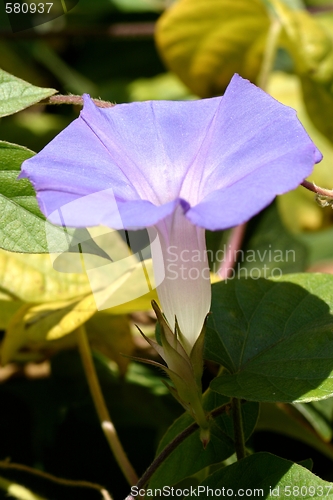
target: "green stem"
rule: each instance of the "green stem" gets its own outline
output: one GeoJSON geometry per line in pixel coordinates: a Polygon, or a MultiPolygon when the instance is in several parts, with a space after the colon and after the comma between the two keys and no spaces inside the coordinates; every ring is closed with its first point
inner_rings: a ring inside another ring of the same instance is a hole
{"type": "Polygon", "coordinates": [[[235,449],[237,458],[237,460],[240,460],[246,456],[245,445],[245,441],[243,427],[241,407],[241,400],[236,398],[232,398],[232,412],[234,432],[235,449]]]}
{"type": "MultiPolygon", "coordinates": [[[[169,443],[161,452],[155,459],[137,483],[136,486],[138,490],[142,489],[148,482],[153,475],[160,466],[181,443],[192,434],[199,428],[198,424],[195,422],[186,428],[169,443]]],[[[216,418],[221,415],[225,413],[229,414],[231,408],[230,404],[225,404],[215,409],[207,414],[207,420],[216,418]]],[[[126,500],[136,500],[136,497],[130,494],[126,498],[126,500]]]]}
{"type": "Polygon", "coordinates": [[[271,21],[270,27],[268,32],[264,55],[260,72],[257,81],[257,85],[262,89],[266,91],[269,77],[274,65],[278,42],[282,26],[281,25],[280,21],[277,17],[273,17],[271,21]]]}
{"type": "Polygon", "coordinates": [[[138,479],[137,475],[127,457],[121,444],[114,426],[111,419],[103,396],[94,365],[88,340],[86,334],[84,326],[82,324],[76,331],[79,350],[85,373],[95,408],[99,418],[102,429],[118,464],[129,484],[131,487],[137,483],[138,479]]]}

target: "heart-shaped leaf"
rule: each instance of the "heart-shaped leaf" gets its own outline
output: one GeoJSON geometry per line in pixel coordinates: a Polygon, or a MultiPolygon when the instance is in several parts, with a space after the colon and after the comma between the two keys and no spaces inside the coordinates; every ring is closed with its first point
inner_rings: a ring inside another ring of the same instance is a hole
{"type": "Polygon", "coordinates": [[[212,313],[208,319],[205,356],[222,364],[226,369],[221,375],[212,381],[211,388],[224,395],[255,401],[282,402],[309,401],[323,399],[333,395],[333,302],[332,298],[333,276],[317,274],[283,275],[279,280],[249,280],[241,279],[213,285],[212,313]]]}
{"type": "Polygon", "coordinates": [[[202,493],[206,493],[205,498],[209,498],[207,492],[209,488],[215,490],[215,498],[221,496],[227,496],[237,498],[245,497],[276,498],[282,499],[289,498],[295,500],[299,498],[314,499],[324,498],[333,500],[333,484],[321,479],[302,466],[289,461],[267,453],[257,453],[227,467],[219,470],[204,480],[200,486],[202,493]],[[222,491],[226,493],[222,495],[222,491]]]}

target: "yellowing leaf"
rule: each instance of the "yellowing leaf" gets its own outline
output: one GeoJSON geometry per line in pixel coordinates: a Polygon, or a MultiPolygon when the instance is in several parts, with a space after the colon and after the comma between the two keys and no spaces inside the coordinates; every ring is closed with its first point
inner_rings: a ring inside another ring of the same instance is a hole
{"type": "Polygon", "coordinates": [[[89,296],[81,301],[63,302],[59,302],[39,305],[35,306],[30,304],[23,305],[12,318],[9,324],[2,344],[1,353],[1,363],[5,364],[11,361],[18,360],[17,355],[23,348],[27,350],[31,349],[37,351],[44,348],[45,341],[59,338],[71,332],[87,320],[90,316],[96,312],[96,307],[92,296],[89,296]]]}
{"type": "Polygon", "coordinates": [[[37,303],[58,300],[65,300],[77,297],[89,293],[91,290],[86,274],[61,273],[53,269],[49,255],[41,254],[23,254],[7,252],[0,249],[0,288],[4,291],[26,302],[33,302],[37,303]]]}
{"type": "MultiPolygon", "coordinates": [[[[150,291],[146,279],[144,279],[142,271],[142,264],[138,263],[130,275],[127,276],[127,281],[117,289],[117,297],[118,305],[107,309],[106,312],[117,315],[130,313],[136,311],[151,309],[151,301],[154,300],[158,302],[157,292],[153,281],[150,283],[151,289],[150,291]]],[[[144,261],[146,273],[152,278],[153,275],[152,259],[144,261]]]]}
{"type": "MultiPolygon", "coordinates": [[[[322,153],[324,157],[321,163],[315,166],[314,173],[308,178],[318,185],[329,188],[333,187],[333,172],[332,168],[333,160],[333,146],[316,128],[308,117],[302,96],[299,79],[294,75],[288,75],[280,72],[276,72],[271,75],[268,87],[268,92],[275,98],[284,104],[289,106],[297,110],[298,117],[307,131],[311,138],[322,153]]],[[[317,230],[328,222],[331,215],[331,209],[322,209],[314,202],[314,194],[302,187],[300,187],[295,190],[282,196],[278,196],[278,203],[279,209],[284,221],[292,231],[307,230],[317,230]]]]}
{"type": "Polygon", "coordinates": [[[255,81],[260,69],[267,34],[270,22],[267,12],[261,0],[179,0],[166,11],[160,18],[157,24],[156,37],[157,46],[167,66],[196,94],[202,97],[207,97],[222,94],[235,71],[245,78],[255,81]]]}
{"type": "Polygon", "coordinates": [[[282,0],[270,0],[283,26],[285,34],[284,44],[290,51],[294,59],[298,74],[309,74],[313,80],[324,83],[333,79],[333,52],[332,39],[328,32],[318,21],[305,10],[301,9],[291,9],[282,0]]]}
{"type": "MultiPolygon", "coordinates": [[[[141,272],[142,264],[138,263],[134,268],[120,275],[108,286],[87,295],[82,298],[43,303],[38,305],[28,304],[23,305],[13,316],[10,321],[2,345],[1,354],[2,364],[18,359],[19,352],[23,350],[30,351],[46,350],[45,342],[56,340],[66,336],[84,323],[96,313],[98,308],[103,309],[103,304],[118,303],[122,309],[122,300],[126,301],[128,297],[133,297],[132,284],[137,285],[136,293],[140,293],[140,287],[147,286],[144,282],[136,279],[142,277],[137,271],[141,272]]],[[[145,309],[151,308],[146,298],[146,302],[141,302],[145,309]]],[[[116,314],[111,308],[108,313],[116,314]]]]}
{"type": "Polygon", "coordinates": [[[11,361],[41,359],[59,350],[76,347],[76,338],[73,332],[81,325],[87,322],[87,331],[91,346],[118,364],[121,374],[125,373],[129,360],[122,355],[131,355],[134,348],[127,317],[110,315],[102,312],[95,315],[97,311],[93,295],[89,295],[82,300],[52,303],[33,306],[26,304],[13,316],[8,326],[1,350],[1,363],[5,364],[11,361]]]}
{"type": "Polygon", "coordinates": [[[280,0],[270,0],[284,28],[283,43],[292,56],[295,64],[295,68],[301,79],[304,102],[308,113],[311,119],[320,132],[333,142],[333,36],[332,27],[326,23],[316,19],[305,10],[291,10],[280,0]]]}
{"type": "Polygon", "coordinates": [[[127,316],[111,316],[102,312],[98,313],[89,320],[86,325],[86,329],[90,343],[93,349],[97,350],[117,364],[120,372],[123,376],[125,374],[130,360],[127,356],[132,356],[135,346],[131,334],[129,323],[127,316]]]}
{"type": "Polygon", "coordinates": [[[0,292],[0,330],[4,330],[6,329],[11,318],[22,305],[23,304],[21,301],[8,299],[3,299],[3,296],[0,292]]]}
{"type": "Polygon", "coordinates": [[[20,500],[46,500],[46,498],[34,493],[26,487],[14,482],[11,480],[7,480],[6,478],[0,477],[0,489],[6,491],[6,497],[15,499],[20,500]]]}

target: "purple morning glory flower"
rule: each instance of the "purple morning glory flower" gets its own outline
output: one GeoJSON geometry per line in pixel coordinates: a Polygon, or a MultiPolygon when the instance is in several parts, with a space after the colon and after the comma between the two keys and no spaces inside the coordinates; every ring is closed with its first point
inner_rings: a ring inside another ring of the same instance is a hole
{"type": "MultiPolygon", "coordinates": [[[[67,214],[66,225],[78,227],[102,224],[119,229],[155,228],[161,241],[165,268],[165,278],[157,290],[163,311],[171,327],[175,326],[175,315],[184,338],[184,348],[189,353],[200,333],[204,319],[210,308],[210,283],[205,248],[205,229],[218,230],[232,227],[249,219],[270,203],[275,196],[295,188],[310,174],[315,163],[321,161],[321,155],[299,122],[294,110],[281,104],[252,84],[235,74],[223,97],[185,102],[150,102],[123,104],[107,109],[98,109],[86,95],[81,115],[38,154],[23,164],[21,177],[28,177],[34,185],[41,210],[56,224],[61,223],[57,210],[66,204],[93,193],[99,193],[79,209],[67,214]],[[107,192],[111,189],[117,202],[117,213],[108,205],[107,192]]],[[[153,258],[154,269],[157,274],[161,271],[153,258]]]]}

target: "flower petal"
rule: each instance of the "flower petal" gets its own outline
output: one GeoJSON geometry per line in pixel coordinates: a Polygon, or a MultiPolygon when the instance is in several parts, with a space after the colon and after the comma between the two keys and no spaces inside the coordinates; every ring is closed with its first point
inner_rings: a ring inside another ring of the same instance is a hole
{"type": "Polygon", "coordinates": [[[129,202],[119,201],[115,196],[112,188],[105,189],[80,197],[72,193],[56,192],[51,189],[37,193],[37,198],[42,212],[47,215],[49,221],[55,224],[70,227],[85,227],[103,225],[119,230],[123,229],[134,230],[152,226],[172,213],[181,201],[176,200],[160,206],[155,206],[151,202],[143,200],[136,200],[129,202]]]}
{"type": "MultiPolygon", "coordinates": [[[[194,162],[198,148],[205,139],[221,98],[187,102],[171,102],[167,101],[123,104],[107,109],[100,109],[95,106],[88,96],[84,97],[85,104],[80,116],[38,154],[23,164],[20,178],[29,177],[39,195],[40,206],[47,216],[62,205],[63,201],[70,200],[112,187],[115,196],[119,201],[129,202],[141,200],[148,201],[158,206],[177,199],[189,168],[194,162]]],[[[81,220],[76,222],[82,226],[85,214],[81,213],[81,220]]],[[[137,210],[138,206],[134,204],[132,211],[137,210]]],[[[142,220],[141,228],[147,223],[142,220]]]]}
{"type": "MultiPolygon", "coordinates": [[[[112,168],[110,161],[110,155],[107,150],[82,119],[78,118],[73,122],[57,136],[38,154],[22,164],[22,169],[19,178],[26,177],[30,179],[42,200],[45,193],[52,192],[54,197],[62,193],[73,195],[70,200],[112,187],[116,196],[120,194],[122,199],[139,199],[138,194],[121,170],[112,168]]],[[[49,200],[45,200],[44,207],[47,215],[54,210],[54,206],[50,209],[48,208],[49,200]]],[[[60,200],[57,207],[61,206],[62,201],[60,200]]]]}
{"type": "Polygon", "coordinates": [[[290,152],[256,169],[253,173],[238,179],[232,184],[212,192],[200,203],[186,212],[186,217],[194,224],[212,230],[218,230],[230,228],[246,221],[272,202],[277,194],[282,194],[297,187],[305,177],[304,173],[308,167],[308,173],[311,173],[313,161],[313,148],[309,145],[302,151],[290,152]]]}
{"type": "Polygon", "coordinates": [[[186,181],[186,174],[195,160],[198,149],[205,140],[208,132],[222,98],[188,102],[154,101],[119,105],[107,110],[96,108],[91,101],[86,98],[84,108],[81,117],[108,151],[110,156],[110,173],[111,177],[115,167],[125,173],[129,181],[136,189],[141,199],[149,200],[157,206],[179,197],[182,184],[186,181]]]}
{"type": "MultiPolygon", "coordinates": [[[[195,187],[198,193],[199,205],[203,202],[207,207],[208,199],[211,203],[230,192],[230,198],[242,198],[248,215],[244,218],[245,213],[237,208],[238,218],[234,212],[235,204],[230,205],[230,199],[226,198],[226,203],[218,203],[215,207],[216,211],[223,206],[223,212],[216,215],[221,217],[221,223],[207,223],[202,219],[199,224],[212,230],[213,226],[218,229],[241,223],[248,219],[272,200],[276,194],[285,192],[296,187],[310,174],[315,163],[319,162],[322,156],[311,140],[296,116],[295,110],[283,105],[255,86],[237,75],[235,75],[229,85],[211,127],[209,137],[209,148],[204,148],[198,152],[196,163],[201,165],[201,183],[195,187]],[[256,195],[246,188],[250,181],[258,186],[256,195]],[[230,216],[232,220],[226,225],[225,219],[230,216]],[[263,202],[256,202],[255,198],[263,198],[263,202]],[[210,195],[215,191],[219,191],[214,195],[210,195]],[[237,195],[237,185],[239,190],[237,195]]],[[[185,183],[180,196],[187,199],[185,183]]],[[[194,223],[196,219],[193,213],[187,215],[194,223]]],[[[194,211],[203,214],[198,205],[194,211]]],[[[190,181],[191,172],[186,180],[186,184],[190,181]]]]}
{"type": "Polygon", "coordinates": [[[186,216],[194,223],[210,229],[221,229],[243,222],[269,203],[275,195],[296,187],[311,171],[314,163],[320,160],[320,155],[295,115],[295,111],[281,104],[247,81],[235,74],[223,98],[218,98],[181,102],[152,102],[123,104],[107,109],[98,109],[86,95],[84,109],[78,118],[37,155],[23,164],[21,177],[29,177],[35,186],[42,211],[55,222],[59,223],[55,212],[65,204],[78,200],[77,209],[72,211],[66,225],[85,226],[100,223],[119,228],[119,212],[123,227],[130,229],[151,226],[170,214],[180,201],[185,209],[192,207],[186,216]],[[104,191],[112,192],[118,208],[109,206],[104,191]],[[85,199],[79,202],[79,198],[98,192],[102,195],[85,199]]]}

